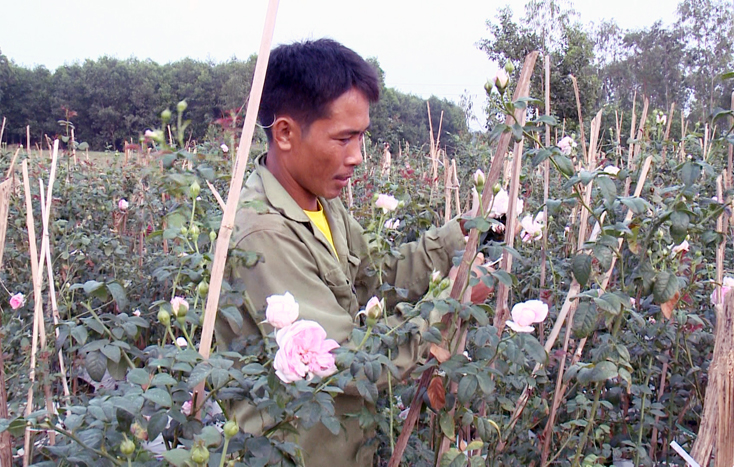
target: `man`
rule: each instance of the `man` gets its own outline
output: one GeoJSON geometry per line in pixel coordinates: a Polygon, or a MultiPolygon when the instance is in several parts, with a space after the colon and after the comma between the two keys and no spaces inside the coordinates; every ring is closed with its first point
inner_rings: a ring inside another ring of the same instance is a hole
{"type": "MultiPolygon", "coordinates": [[[[260,204],[264,209],[241,208],[237,215],[231,247],[259,253],[263,261],[251,268],[231,267],[229,275],[230,284],[244,285],[257,316],[242,310],[243,326],[239,329],[220,315],[216,328],[220,348],[229,347],[235,338],[260,333],[256,323],[262,321],[268,295],[291,293],[300,306],[300,318],[315,321],[323,326],[329,337],[346,346],[360,309],[377,290],[379,284],[377,274],[368,274],[369,263],[368,249],[361,226],[349,214],[338,197],[362,159],[362,139],[369,126],[369,105],[379,99],[379,78],[374,68],[353,51],[332,40],[323,39],[279,46],[271,52],[258,119],[268,136],[268,152],[254,160],[255,167],[242,193],[240,201],[260,204]]],[[[428,230],[417,242],[401,245],[402,257],[385,259],[383,281],[408,291],[410,300],[418,300],[427,290],[432,270],[447,275],[456,252],[465,246],[464,234],[458,222],[452,221],[441,228],[428,230]]],[[[320,424],[309,430],[301,430],[298,440],[308,466],[334,465],[334,455],[338,456],[338,465],[372,465],[373,448],[365,444],[364,436],[355,418],[342,418],[343,428],[336,437],[320,424]]],[[[260,432],[265,422],[252,406],[242,406],[234,409],[240,425],[246,432],[260,432]]],[[[401,349],[394,363],[406,374],[419,360],[424,347],[413,342],[401,349]]],[[[342,395],[335,398],[336,416],[359,412],[364,404],[360,396],[342,395]]]]}

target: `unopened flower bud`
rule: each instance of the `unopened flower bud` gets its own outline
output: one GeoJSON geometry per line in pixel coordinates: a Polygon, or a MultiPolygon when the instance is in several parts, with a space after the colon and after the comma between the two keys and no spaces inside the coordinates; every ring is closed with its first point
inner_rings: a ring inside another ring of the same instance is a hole
{"type": "Polygon", "coordinates": [[[513,73],[515,68],[512,62],[508,60],[505,64],[504,69],[508,74],[509,74],[513,73]]]}
{"type": "Polygon", "coordinates": [[[373,296],[368,302],[365,307],[364,312],[368,319],[371,318],[375,320],[379,319],[383,313],[383,306],[382,301],[375,296],[373,296]]]}
{"type": "Polygon", "coordinates": [[[485,181],[485,176],[482,170],[481,169],[477,169],[473,176],[473,181],[477,189],[477,191],[481,193],[484,187],[485,181]]]}
{"type": "Polygon", "coordinates": [[[207,281],[206,280],[202,280],[197,286],[197,292],[198,292],[200,296],[206,296],[209,290],[209,285],[207,281]]]}
{"type": "Polygon", "coordinates": [[[191,451],[191,459],[194,463],[199,464],[204,464],[208,461],[210,454],[206,448],[202,446],[195,446],[191,451]]]}
{"type": "Polygon", "coordinates": [[[211,242],[213,242],[215,241],[217,237],[217,233],[213,230],[212,229],[209,233],[209,237],[211,242]]]}
{"type": "Polygon", "coordinates": [[[188,235],[188,228],[186,226],[182,226],[180,229],[181,234],[185,236],[188,235]]]}
{"type": "Polygon", "coordinates": [[[502,189],[501,185],[498,183],[494,183],[496,184],[492,187],[493,193],[495,195],[497,195],[502,189]]]}
{"type": "Polygon", "coordinates": [[[120,449],[121,453],[128,457],[129,457],[134,453],[135,449],[135,444],[132,440],[126,439],[120,444],[120,449]]]}
{"type": "Polygon", "coordinates": [[[189,233],[192,239],[195,241],[197,240],[200,233],[200,231],[199,227],[195,224],[194,224],[189,228],[189,233]]]}
{"type": "Polygon", "coordinates": [[[177,107],[177,111],[180,113],[184,112],[186,110],[187,106],[187,102],[185,100],[181,100],[183,101],[178,102],[177,107]]]}
{"type": "Polygon", "coordinates": [[[165,109],[167,110],[162,111],[161,115],[161,119],[162,119],[164,123],[170,121],[172,113],[171,112],[169,109],[165,109]]]}
{"type": "Polygon", "coordinates": [[[500,93],[504,93],[505,88],[506,88],[509,81],[509,76],[504,69],[501,69],[496,72],[494,83],[500,93]]]}
{"type": "Polygon", "coordinates": [[[236,421],[232,420],[228,420],[224,425],[223,430],[225,437],[226,438],[231,438],[235,436],[239,431],[239,427],[236,421]]]}
{"type": "Polygon", "coordinates": [[[201,190],[201,188],[197,181],[195,181],[190,185],[189,190],[189,194],[192,199],[197,197],[199,194],[201,190]]]}
{"type": "Polygon", "coordinates": [[[158,313],[157,317],[158,317],[159,322],[165,326],[169,326],[170,324],[170,313],[163,309],[161,309],[158,313]]]}

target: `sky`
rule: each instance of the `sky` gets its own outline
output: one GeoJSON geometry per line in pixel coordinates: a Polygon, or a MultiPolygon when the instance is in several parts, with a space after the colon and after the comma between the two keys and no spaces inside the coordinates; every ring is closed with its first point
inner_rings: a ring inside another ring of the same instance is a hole
{"type": "MultiPolygon", "coordinates": [[[[21,0],[7,0],[2,7],[3,20],[0,29],[0,51],[19,65],[30,67],[42,65],[53,71],[59,66],[107,55],[121,59],[133,57],[167,63],[186,57],[221,62],[236,57],[245,59],[259,49],[268,0],[21,0]]],[[[510,4],[518,19],[524,14],[524,0],[375,0],[358,2],[345,0],[280,0],[274,36],[274,45],[312,38],[329,37],[339,41],[366,57],[376,57],[385,73],[386,85],[425,98],[435,95],[458,103],[462,95],[467,95],[479,109],[484,101],[483,85],[498,69],[475,44],[488,36],[486,21],[495,18],[498,8],[510,4]]],[[[677,0],[575,0],[573,5],[583,23],[614,19],[622,28],[644,28],[659,20],[670,25],[674,20],[677,0]]]]}

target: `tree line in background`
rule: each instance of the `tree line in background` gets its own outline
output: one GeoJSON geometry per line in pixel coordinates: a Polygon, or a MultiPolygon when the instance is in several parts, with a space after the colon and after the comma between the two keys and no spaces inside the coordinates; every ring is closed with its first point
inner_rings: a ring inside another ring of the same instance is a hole
{"type": "MultiPolygon", "coordinates": [[[[613,19],[597,24],[581,24],[570,0],[531,0],[526,3],[524,18],[515,22],[509,5],[501,9],[494,19],[486,21],[490,37],[480,41],[480,47],[490,59],[501,64],[508,60],[517,66],[531,50],[540,50],[551,56],[551,109],[554,115],[566,121],[566,128],[575,126],[579,118],[570,74],[577,78],[583,117],[589,118],[604,105],[612,108],[606,114],[607,118],[614,118],[614,110],[629,111],[636,92],[639,100],[642,94],[649,98],[651,109],[667,110],[673,102],[694,121],[707,120],[719,108],[729,109],[732,88],[719,78],[721,74],[734,69],[734,7],[731,0],[683,0],[677,5],[675,24],[665,26],[659,21],[644,29],[621,29],[613,19]]],[[[539,68],[533,76],[531,95],[539,98],[543,96],[543,74],[539,68]]],[[[624,13],[634,15],[635,10],[624,13]]]]}
{"type": "MultiPolygon", "coordinates": [[[[76,141],[85,141],[95,150],[121,149],[125,141],[137,142],[146,129],[160,125],[160,112],[167,108],[174,109],[178,101],[185,99],[188,104],[186,117],[191,120],[186,137],[198,140],[205,138],[216,139],[223,128],[240,127],[256,61],[254,54],[244,61],[233,59],[223,64],[186,59],[163,65],[151,61],[132,58],[124,60],[108,57],[62,66],[52,72],[42,66],[30,69],[19,66],[0,53],[0,117],[7,117],[5,142],[24,144],[26,140],[26,126],[30,125],[32,142],[42,141],[45,136],[66,135],[65,121],[74,124],[76,141]]],[[[424,99],[384,87],[384,73],[377,62],[373,60],[380,73],[383,88],[381,101],[372,108],[371,138],[373,142],[386,142],[396,148],[403,142],[419,146],[429,141],[429,122],[424,99]]],[[[466,118],[461,106],[432,96],[429,100],[433,120],[436,128],[443,112],[443,131],[459,135],[467,132],[466,118]]]]}
{"type": "MultiPolygon", "coordinates": [[[[674,25],[665,26],[659,21],[647,28],[635,30],[622,29],[613,20],[595,24],[581,24],[570,0],[528,0],[525,17],[515,22],[509,6],[499,10],[495,18],[487,21],[489,36],[478,43],[489,59],[501,64],[508,60],[518,66],[529,51],[540,50],[551,56],[551,111],[571,131],[579,120],[571,76],[577,78],[583,117],[589,117],[603,106],[629,113],[635,94],[648,96],[652,109],[668,110],[673,102],[694,121],[706,120],[719,108],[729,108],[731,89],[718,76],[734,68],[734,14],[730,0],[681,0],[674,25]]],[[[188,137],[216,139],[223,127],[238,127],[250,88],[256,57],[217,64],[187,59],[163,65],[148,60],[104,58],[61,66],[53,72],[41,66],[31,69],[20,67],[0,53],[0,116],[8,117],[5,142],[24,143],[26,125],[30,125],[32,140],[64,133],[63,120],[74,123],[77,141],[87,141],[93,149],[120,149],[126,139],[136,141],[146,128],[158,126],[160,112],[185,98],[188,103],[187,117],[191,120],[188,137]]],[[[371,142],[391,144],[394,152],[401,143],[419,147],[429,142],[429,124],[425,99],[385,87],[384,73],[376,59],[371,59],[380,74],[383,88],[381,101],[371,109],[371,142]]],[[[464,97],[459,105],[432,96],[428,101],[435,134],[443,113],[441,141],[450,155],[463,146],[458,141],[469,136],[467,121],[473,103],[464,97]]],[[[531,96],[543,97],[543,72],[533,74],[531,96]]],[[[495,117],[487,111],[487,128],[494,126],[495,117]]],[[[605,113],[605,119],[614,119],[614,111],[605,113]]]]}

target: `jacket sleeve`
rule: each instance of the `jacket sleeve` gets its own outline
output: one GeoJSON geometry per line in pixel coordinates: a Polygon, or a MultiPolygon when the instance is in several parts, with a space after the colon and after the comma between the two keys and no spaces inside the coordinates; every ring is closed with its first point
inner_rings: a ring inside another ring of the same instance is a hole
{"type": "MultiPolygon", "coordinates": [[[[456,219],[439,228],[433,227],[425,232],[417,241],[406,243],[400,246],[398,257],[391,255],[384,259],[385,263],[383,267],[383,282],[407,291],[407,297],[402,297],[395,293],[387,294],[386,299],[388,307],[392,308],[400,301],[416,302],[427,292],[431,275],[434,270],[439,272],[442,277],[446,276],[451,268],[453,257],[465,248],[466,240],[456,219]]],[[[356,279],[359,303],[364,305],[369,298],[376,293],[379,285],[376,275],[370,270],[375,268],[370,264],[365,245],[360,254],[363,263],[356,279]]],[[[362,230],[356,220],[352,219],[350,236],[362,235],[362,230]]]]}

